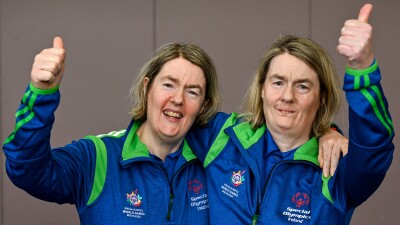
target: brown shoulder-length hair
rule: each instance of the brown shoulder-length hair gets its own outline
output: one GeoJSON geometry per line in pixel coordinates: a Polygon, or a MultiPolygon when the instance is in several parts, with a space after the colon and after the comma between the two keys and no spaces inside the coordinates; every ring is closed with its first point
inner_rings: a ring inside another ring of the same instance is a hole
{"type": "Polygon", "coordinates": [[[247,92],[243,106],[243,111],[242,118],[251,124],[253,128],[257,128],[261,126],[265,123],[265,119],[263,109],[263,102],[261,96],[262,87],[265,81],[272,59],[280,54],[287,53],[300,59],[316,71],[320,84],[320,106],[317,112],[312,125],[311,136],[321,136],[329,129],[331,121],[340,106],[341,98],[341,90],[339,84],[338,78],[329,55],[319,44],[307,38],[300,37],[293,35],[283,35],[278,38],[271,46],[265,54],[260,63],[250,87],[247,92]]]}
{"type": "Polygon", "coordinates": [[[217,73],[213,62],[207,53],[198,46],[193,44],[175,43],[169,43],[160,47],[146,63],[142,67],[137,78],[133,84],[130,91],[133,104],[129,112],[133,119],[138,120],[146,120],[147,100],[147,93],[151,86],[155,78],[161,70],[164,64],[171,60],[179,57],[185,59],[201,68],[205,76],[206,82],[205,104],[204,108],[197,118],[195,123],[199,125],[205,125],[216,113],[219,109],[221,100],[218,84],[217,73]],[[145,78],[148,78],[147,89],[144,84],[145,78]]]}

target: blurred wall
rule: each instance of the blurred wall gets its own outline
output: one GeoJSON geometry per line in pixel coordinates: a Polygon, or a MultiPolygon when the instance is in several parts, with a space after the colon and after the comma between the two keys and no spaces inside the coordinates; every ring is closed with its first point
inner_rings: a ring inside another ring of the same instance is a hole
{"type": "MultiPolygon", "coordinates": [[[[322,44],[331,54],[337,66],[339,74],[343,74],[345,62],[335,51],[340,30],[345,20],[357,17],[359,8],[366,2],[361,0],[348,1],[344,0],[329,1],[297,0],[261,0],[255,1],[223,0],[219,1],[171,0],[167,1],[157,0],[121,0],[112,3],[106,0],[67,1],[55,0],[0,0],[0,139],[2,144],[14,127],[14,115],[24,91],[30,80],[30,72],[34,56],[44,48],[51,47],[53,36],[58,35],[63,36],[67,53],[67,64],[61,88],[62,100],[57,113],[52,135],[52,146],[61,146],[90,134],[98,134],[125,128],[130,119],[127,113],[129,105],[129,89],[139,68],[151,55],[154,50],[166,42],[179,41],[196,43],[203,47],[215,61],[220,77],[224,111],[236,111],[263,52],[279,33],[293,33],[312,38],[322,44]]],[[[399,135],[400,104],[398,98],[400,91],[397,85],[400,80],[398,75],[400,23],[400,2],[395,0],[375,0],[373,13],[370,22],[374,28],[374,39],[375,55],[379,62],[383,76],[382,83],[389,102],[395,130],[399,135]]],[[[4,154],[0,152],[0,225],[33,224],[80,224],[74,206],[49,203],[38,200],[12,185],[4,171],[4,154]]],[[[398,225],[400,173],[399,155],[396,151],[393,163],[383,184],[375,194],[356,210],[351,225],[398,225]]],[[[343,129],[347,130],[347,110],[344,106],[335,120],[343,129]]],[[[395,136],[395,144],[399,145],[399,136],[395,136]]]]}

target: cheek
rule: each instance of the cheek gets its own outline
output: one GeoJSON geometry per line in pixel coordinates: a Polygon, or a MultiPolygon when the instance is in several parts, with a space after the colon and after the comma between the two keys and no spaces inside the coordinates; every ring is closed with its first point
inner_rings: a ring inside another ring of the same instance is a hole
{"type": "Polygon", "coordinates": [[[190,115],[192,120],[195,120],[197,117],[202,111],[203,106],[204,102],[199,100],[193,100],[191,101],[187,101],[186,104],[186,109],[187,115],[190,115]]]}
{"type": "Polygon", "coordinates": [[[148,113],[156,112],[155,111],[155,110],[161,108],[164,103],[167,102],[167,97],[166,95],[162,96],[160,94],[158,95],[154,94],[154,92],[150,92],[149,94],[148,92],[147,103],[147,107],[148,113]]]}
{"type": "Polygon", "coordinates": [[[314,100],[306,99],[306,103],[303,106],[306,113],[310,116],[315,117],[317,111],[318,111],[320,103],[319,100],[319,98],[315,97],[312,99],[314,100]]]}

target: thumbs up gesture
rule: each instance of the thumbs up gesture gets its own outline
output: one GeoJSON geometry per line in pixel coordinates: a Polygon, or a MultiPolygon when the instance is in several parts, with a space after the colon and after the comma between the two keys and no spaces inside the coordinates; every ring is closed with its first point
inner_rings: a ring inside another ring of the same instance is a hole
{"type": "Polygon", "coordinates": [[[32,68],[31,75],[31,81],[33,85],[37,88],[42,89],[48,89],[53,88],[59,85],[61,81],[64,70],[65,52],[63,41],[61,37],[55,37],[53,41],[53,46],[54,47],[42,50],[39,54],[36,55],[32,68]]]}
{"type": "Polygon", "coordinates": [[[347,20],[341,30],[341,35],[339,39],[339,43],[337,47],[337,51],[348,59],[348,66],[353,69],[359,69],[357,70],[368,68],[372,63],[374,59],[372,48],[372,26],[368,23],[368,19],[371,13],[373,5],[369,4],[365,4],[360,10],[358,17],[358,19],[347,20]]]}

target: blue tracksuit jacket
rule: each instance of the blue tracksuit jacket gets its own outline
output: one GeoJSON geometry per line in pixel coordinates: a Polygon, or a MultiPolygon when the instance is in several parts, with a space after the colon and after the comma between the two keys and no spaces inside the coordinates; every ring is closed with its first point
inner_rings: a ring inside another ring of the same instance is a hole
{"type": "Polygon", "coordinates": [[[202,165],[185,141],[182,147],[182,152],[176,164],[171,184],[161,162],[150,157],[148,150],[135,133],[141,123],[132,121],[127,129],[103,135],[87,137],[60,148],[50,149],[50,134],[54,120],[54,113],[60,101],[60,94],[57,88],[50,90],[40,90],[29,86],[22,100],[20,107],[16,114],[16,125],[15,130],[5,142],[3,149],[6,156],[6,170],[12,182],[35,197],[51,202],[75,204],[82,224],[91,224],[102,225],[119,224],[123,225],[132,224],[196,224],[200,225],[209,224],[208,201],[206,179],[202,165]]]}
{"type": "Polygon", "coordinates": [[[380,185],[391,163],[394,149],[393,141],[394,131],[387,104],[380,85],[380,73],[376,61],[370,68],[358,71],[347,69],[344,84],[344,88],[349,106],[349,153],[341,159],[334,177],[324,178],[317,160],[318,152],[318,142],[317,138],[312,138],[275,165],[269,174],[265,174],[264,150],[276,145],[272,138],[268,138],[269,132],[265,126],[255,130],[247,123],[237,121],[237,115],[218,114],[207,128],[194,128],[187,136],[188,142],[205,167],[208,182],[210,209],[210,220],[212,225],[259,224],[277,225],[284,224],[319,224],[334,225],[349,224],[351,216],[355,208],[367,199],[380,185]]]}

